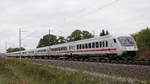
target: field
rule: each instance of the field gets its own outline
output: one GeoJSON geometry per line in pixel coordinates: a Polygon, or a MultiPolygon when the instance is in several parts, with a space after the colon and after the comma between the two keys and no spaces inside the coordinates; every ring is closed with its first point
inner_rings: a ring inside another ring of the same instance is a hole
{"type": "MultiPolygon", "coordinates": [[[[123,81],[114,80],[109,78],[110,79],[103,77],[104,78],[99,78],[88,75],[81,72],[70,72],[61,70],[56,68],[52,68],[45,66],[34,64],[32,62],[28,61],[23,61],[25,60],[20,61],[15,59],[1,58],[0,59],[0,84],[131,84],[127,81],[123,82],[123,81]]],[[[142,83],[136,82],[135,83],[131,83],[134,84],[142,84],[142,83]]],[[[143,83],[145,84],[150,84],[148,83],[143,83]]]]}

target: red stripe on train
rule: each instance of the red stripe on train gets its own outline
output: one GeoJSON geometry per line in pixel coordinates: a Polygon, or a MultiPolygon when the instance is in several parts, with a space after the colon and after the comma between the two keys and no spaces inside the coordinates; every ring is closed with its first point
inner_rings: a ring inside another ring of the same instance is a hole
{"type": "Polygon", "coordinates": [[[77,53],[88,52],[92,52],[105,51],[116,51],[116,48],[112,48],[110,49],[98,49],[90,50],[86,50],[74,51],[70,51],[58,52],[51,52],[54,53],[77,53]]]}
{"type": "MultiPolygon", "coordinates": [[[[74,51],[68,51],[56,52],[43,53],[35,53],[32,55],[37,55],[40,54],[38,55],[47,54],[53,54],[66,53],[79,53],[88,52],[92,52],[105,51],[116,51],[118,49],[114,48],[110,48],[112,49],[99,49],[87,50],[74,51]]],[[[32,54],[27,54],[30,55],[32,54]]]]}

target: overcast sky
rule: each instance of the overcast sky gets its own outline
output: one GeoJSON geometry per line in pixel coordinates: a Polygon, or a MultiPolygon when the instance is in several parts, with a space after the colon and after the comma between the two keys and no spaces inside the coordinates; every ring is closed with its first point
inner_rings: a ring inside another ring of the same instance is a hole
{"type": "Polygon", "coordinates": [[[97,34],[102,30],[100,29],[105,29],[112,33],[113,34],[122,33],[127,34],[131,34],[139,31],[144,28],[149,27],[150,27],[150,0],[0,0],[0,52],[4,52],[6,41],[7,43],[7,48],[10,47],[17,47],[18,45],[18,31],[20,27],[24,32],[22,32],[22,46],[28,49],[35,48],[37,45],[39,40],[43,35],[48,33],[48,29],[50,28],[52,34],[67,36],[73,31],[76,29],[87,30],[92,33],[97,34]]]}

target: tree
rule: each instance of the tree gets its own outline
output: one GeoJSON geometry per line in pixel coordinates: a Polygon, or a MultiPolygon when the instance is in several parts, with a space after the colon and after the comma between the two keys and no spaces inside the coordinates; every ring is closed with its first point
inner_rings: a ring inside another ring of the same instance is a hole
{"type": "Polygon", "coordinates": [[[57,38],[57,43],[61,44],[59,43],[65,43],[66,41],[66,40],[63,36],[59,36],[58,40],[57,38]]]}
{"type": "Polygon", "coordinates": [[[103,28],[102,31],[100,34],[100,36],[110,35],[109,34],[109,33],[106,29],[106,32],[103,28]]]}
{"type": "Polygon", "coordinates": [[[135,39],[139,49],[140,53],[139,54],[139,58],[148,59],[150,59],[150,30],[147,26],[147,28],[142,30],[139,32],[135,34],[132,34],[133,38],[135,39]]]}
{"type": "Polygon", "coordinates": [[[93,38],[95,36],[93,35],[87,31],[83,30],[83,31],[80,30],[76,30],[72,32],[70,36],[67,37],[67,42],[81,40],[91,38],[93,38]]]}
{"type": "Polygon", "coordinates": [[[150,29],[147,27],[148,28],[144,29],[139,32],[135,34],[132,34],[133,38],[136,40],[137,44],[140,49],[145,49],[149,48],[150,50],[150,29]]]}
{"type": "Polygon", "coordinates": [[[82,31],[80,30],[76,30],[72,32],[70,36],[67,37],[67,39],[70,43],[70,41],[75,41],[83,39],[82,38],[82,31]]]}
{"type": "Polygon", "coordinates": [[[94,38],[93,37],[95,36],[93,35],[87,31],[82,31],[82,39],[94,38]]]}
{"type": "Polygon", "coordinates": [[[42,47],[53,45],[57,44],[58,42],[57,37],[56,36],[51,34],[46,34],[48,35],[44,35],[40,40],[38,44],[37,48],[42,47]]]}
{"type": "Polygon", "coordinates": [[[87,31],[76,30],[72,32],[70,36],[68,36],[65,40],[65,37],[61,36],[60,35],[57,39],[57,36],[50,34],[44,35],[40,40],[38,44],[37,48],[42,47],[53,45],[54,45],[67,42],[75,41],[79,40],[86,39],[94,37],[94,35],[93,35],[87,31]]]}
{"type": "Polygon", "coordinates": [[[9,48],[5,51],[7,51],[7,53],[13,52],[22,51],[26,49],[22,47],[20,48],[9,48]]]}

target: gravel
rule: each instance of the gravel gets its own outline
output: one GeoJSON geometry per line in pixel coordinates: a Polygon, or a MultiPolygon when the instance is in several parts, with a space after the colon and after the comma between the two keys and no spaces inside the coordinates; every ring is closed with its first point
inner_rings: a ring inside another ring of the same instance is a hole
{"type": "Polygon", "coordinates": [[[51,65],[58,67],[64,67],[74,69],[81,71],[93,72],[96,73],[104,74],[114,76],[123,77],[136,79],[150,81],[150,66],[137,65],[133,65],[119,64],[102,63],[86,62],[71,61],[55,60],[33,60],[37,63],[51,65]]]}

